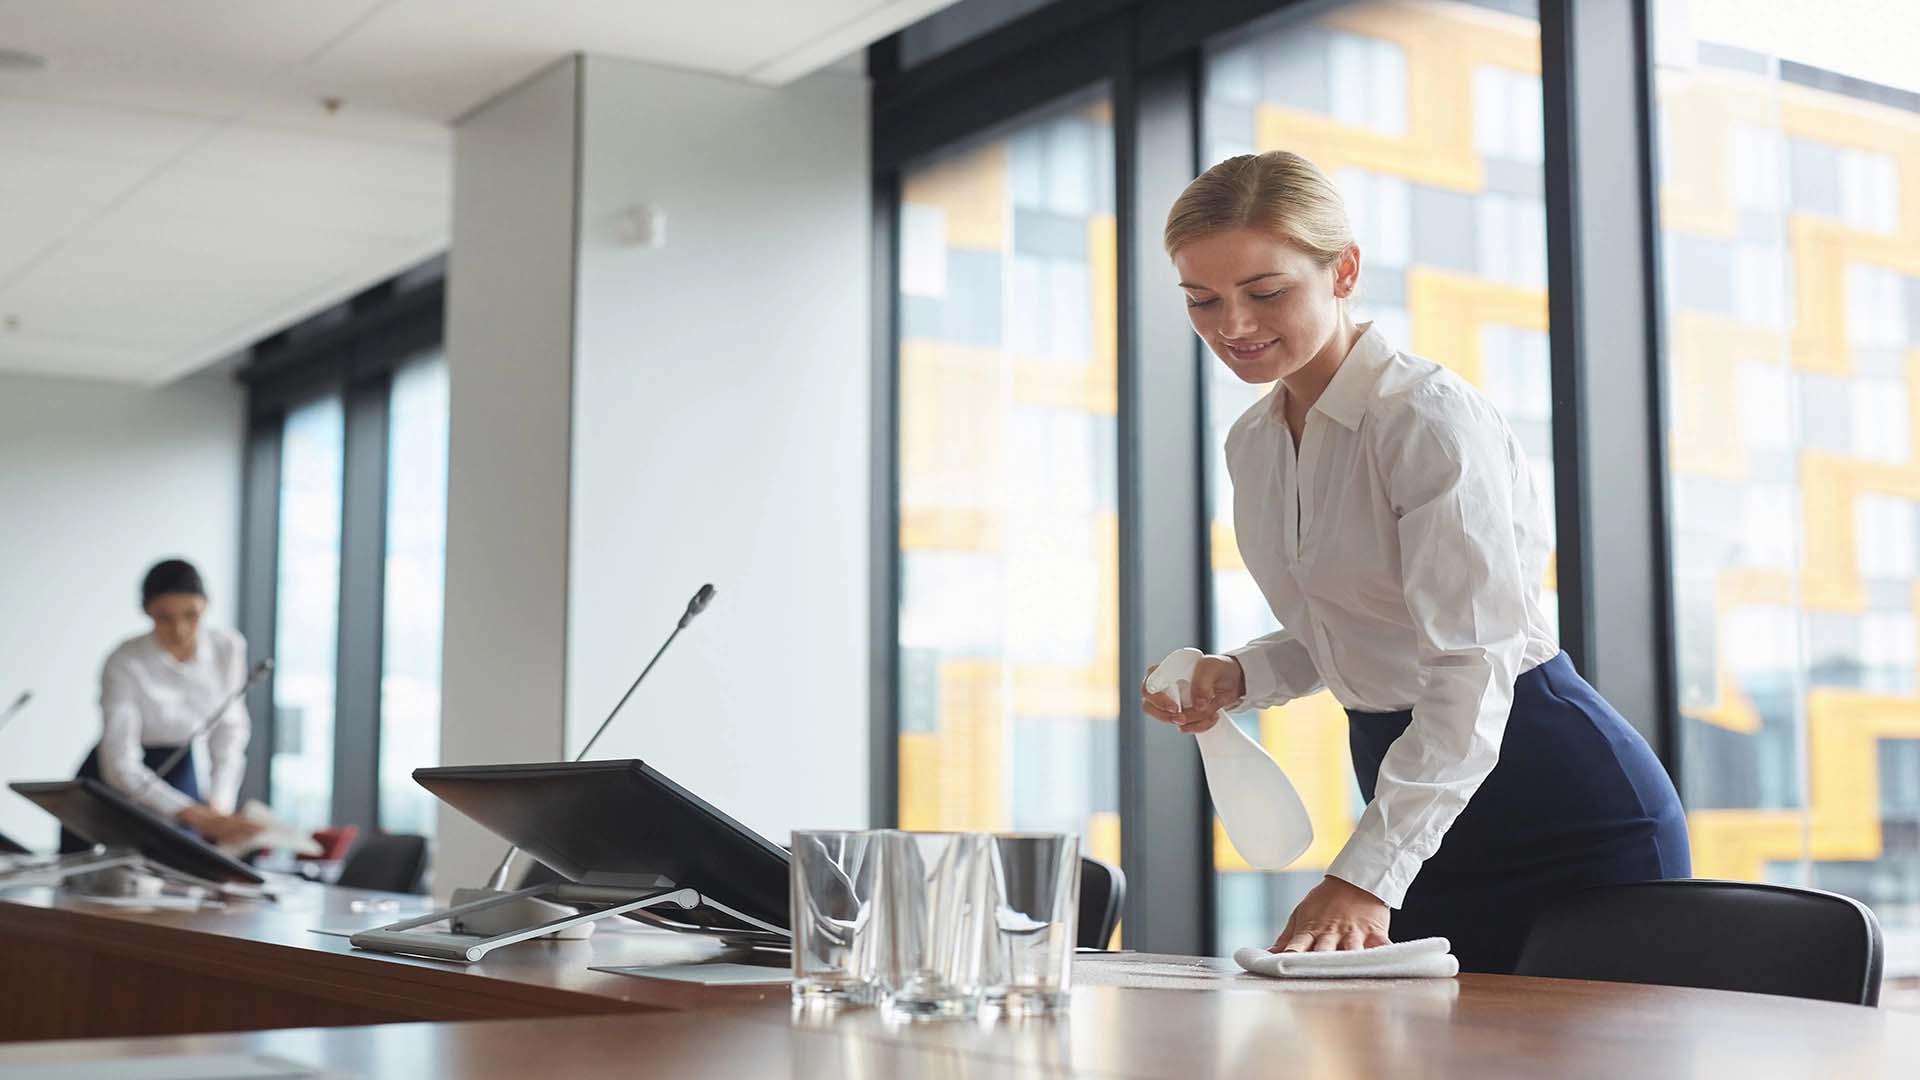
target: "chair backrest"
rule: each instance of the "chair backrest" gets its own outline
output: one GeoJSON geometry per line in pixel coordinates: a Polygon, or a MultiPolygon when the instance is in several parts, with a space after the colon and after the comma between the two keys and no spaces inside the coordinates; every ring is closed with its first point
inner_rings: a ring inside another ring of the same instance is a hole
{"type": "Polygon", "coordinates": [[[426,839],[419,835],[372,833],[362,838],[352,849],[342,866],[337,883],[342,886],[402,893],[422,893],[427,862],[428,848],[426,839]]]}
{"type": "Polygon", "coordinates": [[[1118,866],[1090,857],[1082,857],[1080,864],[1080,883],[1077,946],[1106,949],[1120,920],[1126,889],[1126,877],[1118,866]]]}
{"type": "Polygon", "coordinates": [[[1703,880],[1668,880],[1595,887],[1575,893],[1537,918],[1521,954],[1515,974],[1745,991],[1867,1005],[1878,1003],[1884,948],[1879,924],[1870,910],[1854,899],[1829,892],[1765,884],[1703,880]]]}

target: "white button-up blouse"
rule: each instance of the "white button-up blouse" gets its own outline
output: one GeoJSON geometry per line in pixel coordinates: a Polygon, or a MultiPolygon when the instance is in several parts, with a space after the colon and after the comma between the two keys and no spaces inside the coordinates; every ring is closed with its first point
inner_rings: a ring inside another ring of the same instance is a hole
{"type": "Polygon", "coordinates": [[[1247,695],[1237,709],[1268,707],[1327,688],[1345,708],[1371,712],[1412,711],[1414,719],[1380,764],[1374,798],[1328,871],[1398,908],[1416,874],[1497,761],[1517,676],[1558,654],[1557,634],[1540,601],[1550,538],[1544,504],[1521,446],[1493,405],[1454,372],[1394,349],[1377,329],[1367,327],[1307,416],[1297,454],[1281,410],[1283,387],[1263,397],[1236,422],[1225,441],[1239,551],[1283,629],[1231,651],[1245,671],[1247,695]]]}
{"type": "MultiPolygon", "coordinates": [[[[217,626],[202,626],[195,655],[186,662],[178,661],[149,633],[128,640],[115,649],[103,666],[101,700],[103,730],[99,745],[99,762],[102,778],[161,816],[171,818],[194,801],[148,770],[142,756],[146,747],[175,747],[186,741],[219,704],[242,685],[247,677],[245,641],[238,633],[217,626]]],[[[245,753],[252,729],[244,703],[236,700],[198,741],[202,748],[193,755],[203,799],[217,810],[232,813],[245,770],[245,753]]]]}

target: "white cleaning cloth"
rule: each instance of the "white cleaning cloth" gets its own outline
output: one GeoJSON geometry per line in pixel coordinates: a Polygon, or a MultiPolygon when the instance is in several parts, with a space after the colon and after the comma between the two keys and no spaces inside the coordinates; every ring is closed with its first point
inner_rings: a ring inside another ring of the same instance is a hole
{"type": "Polygon", "coordinates": [[[1233,958],[1246,972],[1277,978],[1452,978],[1459,972],[1457,959],[1450,954],[1450,943],[1444,937],[1430,937],[1358,950],[1315,952],[1270,953],[1266,948],[1250,946],[1236,950],[1233,958]]]}
{"type": "Polygon", "coordinates": [[[220,850],[237,859],[257,850],[279,849],[311,857],[322,855],[324,850],[311,835],[298,829],[276,816],[267,805],[257,800],[249,800],[238,812],[238,816],[263,827],[262,831],[243,841],[218,845],[220,850]]]}

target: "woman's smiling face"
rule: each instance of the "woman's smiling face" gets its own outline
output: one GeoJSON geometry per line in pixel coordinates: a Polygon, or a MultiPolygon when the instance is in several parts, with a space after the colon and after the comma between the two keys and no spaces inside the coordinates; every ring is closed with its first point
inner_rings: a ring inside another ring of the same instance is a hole
{"type": "Polygon", "coordinates": [[[1302,248],[1259,230],[1242,227],[1214,233],[1182,245],[1172,256],[1186,299],[1191,324],[1218,358],[1241,380],[1254,384],[1270,383],[1300,370],[1323,350],[1341,323],[1341,299],[1350,293],[1358,273],[1359,251],[1351,246],[1332,264],[1323,265],[1302,248]]]}

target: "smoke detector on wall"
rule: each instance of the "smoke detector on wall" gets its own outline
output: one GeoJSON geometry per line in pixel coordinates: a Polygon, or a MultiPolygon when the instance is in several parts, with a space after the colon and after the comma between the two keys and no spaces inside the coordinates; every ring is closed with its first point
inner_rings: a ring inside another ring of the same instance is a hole
{"type": "Polygon", "coordinates": [[[659,248],[665,246],[667,221],[664,209],[656,205],[643,203],[630,206],[621,213],[618,224],[620,240],[626,246],[650,248],[659,248]]]}

